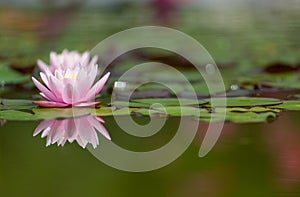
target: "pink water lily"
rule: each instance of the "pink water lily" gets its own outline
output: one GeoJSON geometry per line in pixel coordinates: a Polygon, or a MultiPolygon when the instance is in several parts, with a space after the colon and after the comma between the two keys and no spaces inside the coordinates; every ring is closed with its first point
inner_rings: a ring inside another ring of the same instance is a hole
{"type": "Polygon", "coordinates": [[[90,69],[88,70],[82,67],[77,67],[74,69],[69,69],[64,70],[60,68],[56,69],[53,73],[48,70],[39,73],[44,85],[32,76],[32,79],[37,88],[41,91],[40,95],[47,100],[41,101],[34,101],[34,103],[40,106],[45,107],[60,107],[75,106],[79,107],[84,106],[91,106],[99,104],[99,102],[94,102],[92,101],[95,97],[103,88],[110,74],[109,72],[105,75],[98,81],[94,84],[98,70],[98,65],[92,65],[90,69]]]}
{"type": "Polygon", "coordinates": [[[74,118],[59,120],[53,119],[55,120],[44,120],[38,125],[33,134],[35,136],[42,132],[41,138],[47,137],[46,146],[57,143],[59,146],[63,146],[68,140],[71,144],[75,140],[81,147],[85,148],[89,142],[95,149],[99,145],[99,141],[97,131],[101,133],[103,136],[109,140],[111,140],[109,134],[103,125],[104,121],[99,117],[90,115],[84,117],[74,118]]]}
{"type": "Polygon", "coordinates": [[[81,54],[77,51],[69,51],[66,49],[60,54],[55,53],[57,52],[51,52],[50,55],[50,64],[48,65],[41,60],[37,60],[37,64],[40,70],[43,72],[49,71],[53,73],[56,69],[60,69],[64,70],[69,69],[73,69],[77,67],[82,67],[86,69],[86,70],[90,70],[91,67],[97,63],[98,58],[99,57],[95,56],[90,60],[90,56],[89,52],[85,52],[81,54]]]}

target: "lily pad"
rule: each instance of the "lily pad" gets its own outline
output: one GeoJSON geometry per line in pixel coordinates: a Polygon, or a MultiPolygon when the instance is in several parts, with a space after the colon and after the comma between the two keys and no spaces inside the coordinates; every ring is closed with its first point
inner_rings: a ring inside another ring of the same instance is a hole
{"type": "MultiPolygon", "coordinates": [[[[227,107],[247,107],[264,106],[271,106],[281,104],[282,102],[281,100],[273,98],[252,97],[251,97],[230,97],[226,99],[227,107]]],[[[211,99],[217,103],[218,103],[218,101],[225,99],[223,98],[213,98],[209,99],[206,99],[207,102],[210,102],[208,105],[208,106],[212,106],[211,105],[211,99]]],[[[215,106],[218,107],[226,107],[226,106],[215,106]]]]}
{"type": "MultiPolygon", "coordinates": [[[[277,113],[271,112],[260,113],[248,112],[226,112],[225,120],[229,122],[238,123],[255,123],[268,122],[272,121],[277,117],[276,114],[277,113]]],[[[211,122],[216,122],[223,121],[222,116],[223,118],[223,114],[219,113],[207,113],[207,114],[200,116],[200,121],[211,122]]]]}
{"type": "Polygon", "coordinates": [[[272,108],[283,109],[294,111],[300,111],[300,101],[298,100],[292,101],[294,100],[286,100],[288,101],[283,101],[283,103],[279,105],[273,106],[272,107],[272,108]]]}
{"type": "Polygon", "coordinates": [[[229,112],[227,113],[226,114],[226,120],[231,122],[238,123],[251,123],[268,122],[272,121],[276,118],[276,114],[272,112],[260,113],[249,112],[243,113],[233,112],[229,112]]]}
{"type": "Polygon", "coordinates": [[[223,111],[228,112],[257,112],[255,113],[262,112],[272,112],[277,113],[281,111],[280,109],[271,108],[267,107],[261,107],[257,106],[259,107],[244,108],[240,107],[229,107],[231,108],[218,107],[214,109],[214,112],[218,113],[219,112],[225,112],[223,111]]]}
{"type": "Polygon", "coordinates": [[[6,84],[13,84],[22,83],[30,80],[30,76],[28,75],[23,75],[19,73],[18,72],[13,70],[9,67],[7,65],[1,64],[0,65],[0,82],[6,84]]]}
{"type": "Polygon", "coordinates": [[[111,103],[111,106],[120,107],[139,107],[143,108],[141,107],[146,107],[146,108],[150,107],[150,104],[146,103],[131,102],[129,101],[130,102],[122,101],[113,101],[115,102],[111,103]]]}
{"type": "Polygon", "coordinates": [[[31,110],[34,112],[34,116],[36,116],[38,120],[39,119],[48,119],[63,118],[67,118],[78,117],[88,115],[91,113],[89,108],[35,108],[31,110]]]}
{"type": "Polygon", "coordinates": [[[145,116],[156,117],[165,117],[168,115],[163,111],[158,110],[154,109],[151,109],[141,108],[139,109],[134,111],[135,113],[140,114],[145,116]]]}
{"type": "Polygon", "coordinates": [[[94,110],[95,111],[91,110],[93,115],[101,116],[105,116],[122,115],[130,115],[131,113],[132,112],[140,108],[131,108],[125,107],[120,109],[116,109],[112,107],[103,107],[99,108],[94,110]]]}
{"type": "Polygon", "coordinates": [[[148,99],[138,99],[132,100],[135,102],[140,103],[151,104],[149,105],[156,104],[160,104],[164,106],[172,106],[189,105],[199,105],[203,104],[208,103],[208,101],[202,100],[183,99],[169,98],[150,98],[148,99]]]}
{"type": "Polygon", "coordinates": [[[168,106],[160,108],[156,108],[154,109],[163,112],[164,112],[169,115],[174,116],[199,116],[200,112],[200,109],[198,108],[193,107],[189,106],[168,106]]]}
{"type": "Polygon", "coordinates": [[[13,109],[17,110],[22,109],[30,109],[32,108],[37,106],[31,102],[33,101],[30,100],[16,99],[0,99],[0,109],[2,110],[13,109]]]}
{"type": "Polygon", "coordinates": [[[0,111],[0,119],[13,120],[25,121],[26,120],[35,120],[50,119],[67,118],[84,116],[90,114],[90,110],[85,108],[34,108],[34,109],[26,111],[16,110],[6,110],[0,111]]]}
{"type": "Polygon", "coordinates": [[[32,120],[38,120],[38,118],[32,114],[27,112],[20,111],[14,110],[7,110],[3,111],[0,111],[0,119],[11,120],[25,121],[32,120]]]}

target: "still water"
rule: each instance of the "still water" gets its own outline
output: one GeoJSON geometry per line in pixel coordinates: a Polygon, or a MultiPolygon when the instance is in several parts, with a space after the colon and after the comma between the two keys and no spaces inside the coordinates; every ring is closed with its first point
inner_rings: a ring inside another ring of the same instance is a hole
{"type": "MultiPolygon", "coordinates": [[[[1,193],[10,196],[64,196],[68,195],[87,196],[221,196],[299,196],[300,188],[300,154],[299,113],[281,114],[278,120],[272,123],[242,124],[225,123],[221,136],[212,151],[202,158],[197,157],[207,123],[200,123],[197,136],[185,153],[174,162],[163,168],[155,171],[142,173],[134,173],[124,172],[110,167],[95,158],[88,150],[84,149],[74,142],[71,144],[67,142],[64,147],[59,147],[55,144],[46,148],[46,139],[40,139],[40,135],[33,137],[33,131],[39,122],[8,122],[1,127],[0,137],[1,151],[1,193]]],[[[105,126],[111,137],[116,143],[128,149],[143,151],[150,150],[169,141],[175,133],[171,130],[179,119],[173,118],[168,119],[164,128],[155,136],[147,140],[130,136],[116,126],[113,118],[104,118],[105,126]]],[[[138,118],[139,124],[146,124],[149,120],[144,118],[138,118]]],[[[101,141],[107,140],[99,135],[101,149],[101,141]]]]}

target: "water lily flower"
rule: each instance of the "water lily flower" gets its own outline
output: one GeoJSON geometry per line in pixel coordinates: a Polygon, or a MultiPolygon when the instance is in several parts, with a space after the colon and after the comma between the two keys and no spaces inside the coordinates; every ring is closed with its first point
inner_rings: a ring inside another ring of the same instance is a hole
{"type": "Polygon", "coordinates": [[[55,53],[57,52],[51,52],[50,55],[50,64],[48,65],[41,60],[36,61],[39,68],[42,72],[50,71],[50,72],[54,73],[56,69],[60,69],[64,70],[69,69],[73,69],[77,67],[82,67],[88,70],[90,70],[92,66],[96,64],[99,57],[95,56],[90,60],[90,56],[89,52],[85,52],[81,54],[77,51],[69,51],[66,49],[60,54],[55,53]]]}
{"type": "Polygon", "coordinates": [[[97,131],[103,135],[103,136],[109,140],[111,140],[110,135],[102,124],[104,122],[102,118],[95,116],[90,115],[88,116],[59,120],[55,119],[51,120],[44,120],[38,125],[33,134],[34,137],[40,133],[42,138],[47,137],[46,146],[57,143],[59,146],[63,146],[68,140],[71,144],[75,140],[81,147],[85,148],[88,143],[92,144],[93,148],[95,148],[99,145],[99,141],[97,131]]]}
{"type": "Polygon", "coordinates": [[[41,91],[40,95],[47,100],[41,101],[34,101],[34,103],[40,106],[45,107],[62,107],[75,106],[79,107],[86,106],[91,106],[99,104],[101,102],[91,102],[95,97],[103,88],[110,74],[109,72],[105,75],[98,81],[94,84],[95,79],[98,72],[98,65],[91,65],[89,70],[82,67],[75,67],[74,69],[66,68],[68,69],[57,68],[53,73],[46,69],[45,72],[40,72],[40,76],[44,84],[41,83],[36,79],[33,76],[32,79],[37,88],[41,91]]]}

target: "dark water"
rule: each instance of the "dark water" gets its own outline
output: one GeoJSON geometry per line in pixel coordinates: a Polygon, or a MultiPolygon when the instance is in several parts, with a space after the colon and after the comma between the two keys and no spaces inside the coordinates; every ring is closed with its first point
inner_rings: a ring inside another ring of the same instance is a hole
{"type": "MultiPolygon", "coordinates": [[[[264,123],[254,124],[225,124],[220,138],[212,151],[202,158],[197,156],[207,124],[200,123],[197,136],[186,152],[178,160],[163,168],[155,171],[142,173],[132,173],[120,171],[110,167],[97,160],[88,150],[82,148],[75,143],[71,144],[67,143],[63,148],[52,145],[46,148],[44,139],[40,139],[40,135],[33,138],[32,134],[38,122],[8,122],[2,127],[0,132],[1,156],[0,162],[1,168],[1,194],[12,196],[64,196],[68,195],[83,196],[188,196],[294,196],[300,195],[300,141],[298,113],[289,114],[281,115],[277,121],[271,124],[264,123]]],[[[174,134],[171,129],[177,119],[168,119],[165,129],[160,131],[162,141],[156,140],[140,143],[141,139],[130,139],[130,136],[125,137],[121,130],[116,127],[112,118],[106,118],[105,126],[117,143],[127,148],[145,150],[153,149],[153,145],[163,145],[164,141],[170,139],[174,134]]]]}

